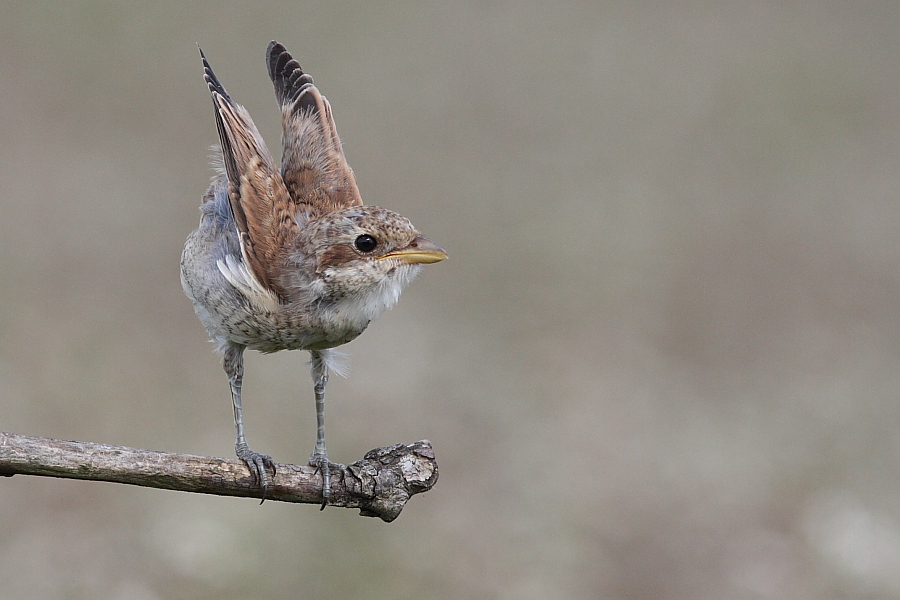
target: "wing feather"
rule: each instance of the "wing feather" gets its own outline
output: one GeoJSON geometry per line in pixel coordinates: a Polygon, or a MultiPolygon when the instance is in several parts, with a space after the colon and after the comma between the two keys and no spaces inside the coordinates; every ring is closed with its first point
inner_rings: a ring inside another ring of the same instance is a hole
{"type": "Polygon", "coordinates": [[[241,243],[242,255],[252,274],[263,289],[269,290],[279,296],[284,296],[277,284],[280,267],[291,243],[298,233],[298,226],[294,218],[295,206],[270,153],[246,109],[233,101],[215,75],[201,49],[205,80],[213,101],[227,179],[229,200],[241,243]]]}
{"type": "Polygon", "coordinates": [[[330,104],[314,85],[312,77],[301,69],[300,65],[282,45],[273,40],[267,50],[267,63],[269,75],[273,82],[277,99],[282,109],[283,129],[282,143],[283,149],[282,178],[294,202],[305,207],[314,216],[345,207],[362,204],[355,177],[345,158],[332,115],[330,104]]]}

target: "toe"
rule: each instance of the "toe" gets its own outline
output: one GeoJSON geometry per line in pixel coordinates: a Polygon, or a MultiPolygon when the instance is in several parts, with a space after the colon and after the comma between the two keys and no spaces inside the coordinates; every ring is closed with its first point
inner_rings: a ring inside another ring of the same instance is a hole
{"type": "Polygon", "coordinates": [[[262,492],[260,505],[262,504],[266,498],[269,485],[268,474],[267,475],[266,464],[267,462],[262,455],[256,455],[251,463],[255,466],[251,469],[259,475],[255,478],[262,492]]]}
{"type": "Polygon", "coordinates": [[[251,456],[242,457],[242,461],[245,463],[251,474],[252,479],[254,484],[259,484],[261,479],[260,469],[255,458],[251,456]]]}
{"type": "Polygon", "coordinates": [[[266,457],[259,455],[254,456],[252,461],[253,467],[252,471],[254,472],[257,483],[264,489],[268,486],[268,475],[266,467],[267,465],[266,457]]]}
{"type": "Polygon", "coordinates": [[[272,474],[273,478],[276,474],[276,467],[274,462],[269,455],[263,455],[264,469],[266,470],[271,469],[272,474]]]}
{"type": "Polygon", "coordinates": [[[330,497],[330,471],[332,464],[328,459],[326,454],[318,454],[314,452],[310,457],[309,462],[310,466],[314,466],[317,473],[321,473],[323,478],[322,487],[322,502],[319,510],[324,510],[330,497]]]}

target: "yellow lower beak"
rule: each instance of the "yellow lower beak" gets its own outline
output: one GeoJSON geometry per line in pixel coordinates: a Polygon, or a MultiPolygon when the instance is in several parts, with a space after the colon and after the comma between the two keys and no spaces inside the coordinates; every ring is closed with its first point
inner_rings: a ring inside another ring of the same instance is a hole
{"type": "Polygon", "coordinates": [[[396,250],[378,258],[380,260],[393,257],[400,259],[401,262],[409,264],[429,264],[438,262],[448,258],[446,251],[423,236],[419,236],[404,248],[396,250]]]}

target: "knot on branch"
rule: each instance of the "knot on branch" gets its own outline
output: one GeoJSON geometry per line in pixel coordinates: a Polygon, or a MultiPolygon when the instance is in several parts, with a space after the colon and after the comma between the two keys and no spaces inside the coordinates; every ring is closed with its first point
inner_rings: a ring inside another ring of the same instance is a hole
{"type": "Polygon", "coordinates": [[[409,445],[401,444],[369,451],[363,459],[346,467],[345,482],[347,492],[361,500],[360,511],[361,516],[376,516],[389,523],[398,516],[406,502],[412,495],[429,490],[438,480],[438,469],[431,443],[426,439],[409,445]]]}

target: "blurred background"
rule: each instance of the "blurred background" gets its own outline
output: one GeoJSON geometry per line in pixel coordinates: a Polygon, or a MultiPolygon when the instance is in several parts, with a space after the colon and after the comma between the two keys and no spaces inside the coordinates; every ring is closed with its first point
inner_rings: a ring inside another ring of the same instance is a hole
{"type": "MultiPolygon", "coordinates": [[[[427,268],[394,308],[351,345],[352,375],[329,383],[327,413],[330,457],[349,464],[372,448],[427,438],[434,444],[442,475],[433,491],[414,498],[392,525],[331,509],[23,476],[0,480],[0,599],[322,598],[559,599],[900,598],[900,5],[896,2],[683,2],[620,2],[219,2],[2,2],[0,12],[0,431],[232,457],[232,418],[227,381],[179,282],[179,256],[211,174],[207,154],[218,138],[195,44],[200,43],[230,94],[249,109],[271,149],[279,149],[280,118],[262,58],[271,38],[284,42],[328,97],[365,201],[401,212],[450,252],[450,261],[427,268]]],[[[249,353],[244,391],[249,443],[281,462],[305,462],[315,442],[314,405],[305,352],[249,353]]]]}

